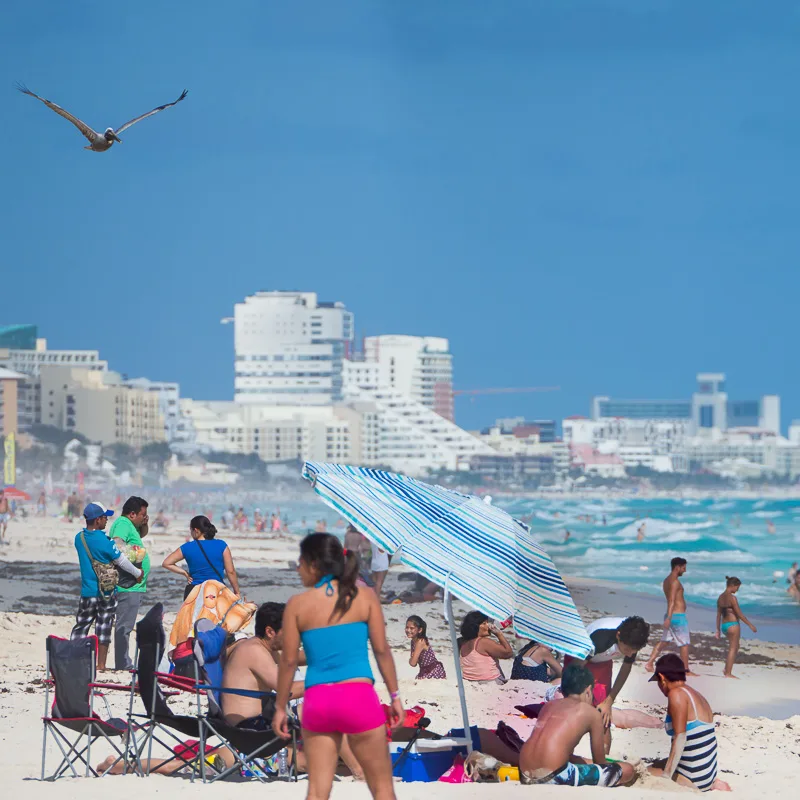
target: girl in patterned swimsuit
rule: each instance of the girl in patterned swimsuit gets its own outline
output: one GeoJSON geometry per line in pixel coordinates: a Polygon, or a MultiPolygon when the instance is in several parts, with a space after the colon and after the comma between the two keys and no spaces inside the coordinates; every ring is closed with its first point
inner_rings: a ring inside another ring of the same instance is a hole
{"type": "Polygon", "coordinates": [[[418,615],[413,615],[408,618],[405,629],[406,636],[411,640],[411,652],[409,663],[412,667],[419,666],[419,672],[416,679],[446,679],[446,674],[443,665],[437,658],[429,643],[427,636],[427,623],[418,615]]]}

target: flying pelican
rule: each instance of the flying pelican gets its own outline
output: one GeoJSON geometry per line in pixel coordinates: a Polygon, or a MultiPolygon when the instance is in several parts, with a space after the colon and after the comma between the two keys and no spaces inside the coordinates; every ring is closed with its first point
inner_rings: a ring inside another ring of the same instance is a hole
{"type": "Polygon", "coordinates": [[[39,100],[56,113],[73,123],[89,141],[90,145],[84,148],[96,152],[103,152],[109,150],[115,142],[122,142],[118,135],[136,123],[165,109],[175,105],[186,97],[188,91],[184,90],[176,101],[162,105],[127,122],[115,130],[109,127],[102,134],[95,131],[79,119],[56,104],[34,93],[22,84],[18,84],[17,88],[21,92],[39,100]]]}

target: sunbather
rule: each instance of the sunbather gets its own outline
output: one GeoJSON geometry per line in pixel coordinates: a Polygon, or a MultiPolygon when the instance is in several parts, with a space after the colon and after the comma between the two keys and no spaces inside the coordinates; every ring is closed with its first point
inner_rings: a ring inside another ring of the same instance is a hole
{"type": "Polygon", "coordinates": [[[610,763],[605,760],[603,718],[593,706],[594,677],[589,669],[581,662],[573,662],[565,668],[562,678],[563,699],[547,703],[542,710],[533,734],[523,747],[520,756],[521,782],[525,784],[547,784],[581,786],[594,785],[609,787],[631,784],[636,778],[633,766],[624,762],[610,763]],[[574,749],[586,733],[590,734],[593,763],[574,755],[574,749]]]}

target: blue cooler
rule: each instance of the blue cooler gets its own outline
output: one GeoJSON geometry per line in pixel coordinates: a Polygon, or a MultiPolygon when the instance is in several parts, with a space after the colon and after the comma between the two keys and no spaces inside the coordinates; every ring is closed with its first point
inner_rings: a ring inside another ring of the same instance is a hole
{"type": "MultiPolygon", "coordinates": [[[[403,762],[398,769],[394,771],[394,767],[408,742],[388,742],[393,767],[393,775],[405,782],[436,782],[453,764],[457,755],[466,755],[466,747],[460,746],[463,741],[463,729],[449,732],[446,739],[418,739],[403,758],[403,762]]],[[[477,728],[471,728],[473,748],[478,737],[477,728]]]]}

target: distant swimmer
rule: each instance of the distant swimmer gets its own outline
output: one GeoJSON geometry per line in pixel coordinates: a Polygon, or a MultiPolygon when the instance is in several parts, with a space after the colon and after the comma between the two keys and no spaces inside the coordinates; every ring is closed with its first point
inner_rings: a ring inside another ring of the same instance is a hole
{"type": "Polygon", "coordinates": [[[776,528],[774,523],[772,520],[768,520],[767,523],[767,533],[773,536],[776,532],[776,528]]]}
{"type": "Polygon", "coordinates": [[[646,523],[643,522],[637,530],[637,542],[642,542],[645,537],[646,523]]]}
{"type": "Polygon", "coordinates": [[[653,672],[656,659],[666,643],[675,643],[678,647],[688,675],[696,675],[690,671],[688,661],[688,654],[690,642],[690,634],[686,611],[686,603],[684,595],[684,588],[679,578],[687,572],[687,560],[681,557],[676,557],[671,560],[671,571],[663,583],[663,589],[667,602],[667,612],[665,618],[662,639],[653,650],[645,666],[646,671],[653,672]]]}
{"type": "Polygon", "coordinates": [[[607,521],[605,513],[602,517],[602,522],[603,526],[605,526],[607,525],[607,521]]]}
{"type": "Polygon", "coordinates": [[[566,543],[571,537],[571,532],[568,530],[565,531],[564,539],[564,543],[566,543]]]}
{"type": "Polygon", "coordinates": [[[795,577],[798,572],[798,562],[794,561],[787,573],[787,582],[790,584],[794,583],[795,577]]]}

